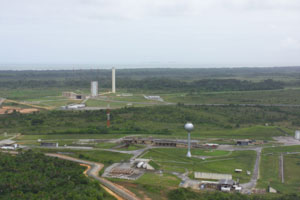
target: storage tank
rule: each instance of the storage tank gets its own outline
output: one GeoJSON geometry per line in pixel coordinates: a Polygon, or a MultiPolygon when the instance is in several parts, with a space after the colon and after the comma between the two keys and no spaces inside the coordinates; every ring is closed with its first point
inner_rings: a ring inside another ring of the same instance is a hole
{"type": "Polygon", "coordinates": [[[144,162],[140,162],[137,164],[137,168],[141,168],[143,166],[144,162]]]}
{"type": "Polygon", "coordinates": [[[146,169],[147,167],[147,163],[144,163],[142,167],[142,168],[146,169]]]}
{"type": "Polygon", "coordinates": [[[300,131],[298,130],[296,131],[295,132],[295,139],[300,140],[300,131]]]}

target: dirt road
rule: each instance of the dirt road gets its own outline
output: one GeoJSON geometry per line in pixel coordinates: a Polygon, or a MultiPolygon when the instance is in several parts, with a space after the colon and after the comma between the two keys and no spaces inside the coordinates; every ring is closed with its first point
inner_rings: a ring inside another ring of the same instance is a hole
{"type": "Polygon", "coordinates": [[[252,189],[254,189],[256,187],[257,181],[259,178],[259,167],[261,158],[261,154],[262,148],[257,148],[256,149],[255,148],[257,155],[253,171],[252,176],[250,182],[242,184],[241,185],[243,189],[242,190],[243,193],[251,193],[252,189]]]}

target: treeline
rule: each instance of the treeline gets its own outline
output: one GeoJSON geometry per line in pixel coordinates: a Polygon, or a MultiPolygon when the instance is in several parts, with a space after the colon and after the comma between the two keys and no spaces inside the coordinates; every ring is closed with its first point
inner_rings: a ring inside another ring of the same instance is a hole
{"type": "Polygon", "coordinates": [[[83,175],[84,168],[77,164],[69,161],[66,161],[55,158],[48,157],[40,153],[35,153],[30,151],[13,156],[8,154],[0,153],[0,199],[6,200],[10,199],[27,200],[27,199],[34,200],[46,200],[51,199],[70,200],[68,199],[77,200],[93,200],[114,199],[101,188],[98,183],[93,182],[83,175]]]}
{"type": "Polygon", "coordinates": [[[299,200],[300,196],[296,194],[280,195],[275,196],[257,195],[244,195],[237,193],[225,193],[219,192],[211,193],[213,192],[203,193],[199,194],[199,193],[184,188],[180,188],[180,189],[173,190],[169,192],[168,197],[169,200],[176,200],[180,199],[181,200],[299,200]]]}
{"type": "MultiPolygon", "coordinates": [[[[175,79],[159,78],[147,78],[139,80],[133,79],[123,78],[118,78],[117,81],[118,88],[130,89],[151,90],[166,90],[191,92],[194,91],[239,91],[260,90],[264,90],[283,89],[285,85],[283,82],[277,81],[270,79],[258,82],[254,82],[245,80],[229,79],[208,79],[196,80],[189,82],[175,79]]],[[[47,88],[54,87],[77,88],[89,88],[91,80],[85,79],[80,79],[78,80],[22,80],[12,81],[12,80],[0,82],[0,88],[8,88],[12,89],[21,88],[47,88]]],[[[111,79],[93,79],[99,81],[99,86],[102,88],[111,88],[111,79]]]]}
{"type": "MultiPolygon", "coordinates": [[[[122,78],[143,79],[153,77],[182,79],[189,78],[192,80],[201,78],[239,77],[249,77],[253,78],[262,77],[294,77],[298,78],[300,75],[300,67],[261,67],[257,68],[253,67],[235,68],[196,68],[199,66],[185,66],[187,65],[179,66],[174,65],[168,66],[158,66],[156,69],[154,64],[153,66],[147,66],[153,68],[141,68],[141,66],[129,66],[136,69],[122,69],[117,67],[117,77],[122,78]]],[[[85,69],[83,70],[44,70],[40,71],[36,70],[12,71],[13,70],[0,71],[0,78],[3,80],[39,80],[46,79],[50,80],[77,79],[85,79],[106,78],[111,77],[111,69],[85,69]]]]}
{"type": "Polygon", "coordinates": [[[120,87],[125,88],[136,88],[150,90],[167,90],[171,89],[174,90],[197,91],[237,91],[260,90],[266,90],[281,89],[284,87],[284,83],[270,79],[258,82],[253,82],[244,80],[230,79],[205,79],[188,82],[178,80],[170,79],[148,78],[141,80],[121,80],[120,87]]]}

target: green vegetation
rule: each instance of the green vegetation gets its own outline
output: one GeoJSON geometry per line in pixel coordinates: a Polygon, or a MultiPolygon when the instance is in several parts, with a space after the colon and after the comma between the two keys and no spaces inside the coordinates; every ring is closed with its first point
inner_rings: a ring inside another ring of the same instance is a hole
{"type": "Polygon", "coordinates": [[[177,103],[178,102],[189,104],[249,104],[300,104],[299,93],[300,95],[300,88],[294,88],[292,89],[275,90],[257,91],[238,91],[216,92],[180,93],[165,94],[161,94],[165,101],[177,103]]]}
{"type": "MultiPolygon", "coordinates": [[[[111,107],[111,127],[106,129],[106,111],[68,111],[56,110],[48,111],[42,110],[38,113],[28,114],[13,113],[6,115],[0,115],[0,135],[5,132],[12,133],[23,133],[17,140],[20,144],[37,145],[37,139],[48,140],[70,145],[80,139],[106,139],[119,138],[130,135],[143,137],[168,138],[179,139],[186,138],[186,132],[183,128],[184,123],[191,121],[195,124],[195,129],[192,133],[192,139],[200,139],[200,141],[224,144],[234,144],[236,139],[271,140],[270,145],[274,144],[271,139],[275,136],[290,136],[294,134],[294,130],[300,128],[300,107],[283,107],[269,106],[273,104],[285,104],[300,105],[300,68],[296,67],[292,68],[246,68],[224,69],[120,69],[117,73],[117,94],[104,94],[98,99],[90,99],[86,102],[87,106],[107,107],[109,103],[111,107]],[[144,99],[143,95],[160,95],[165,102],[152,101],[144,99]],[[198,105],[200,104],[227,104],[223,105],[198,105]],[[252,104],[251,106],[236,105],[234,104],[252,104]],[[121,93],[132,93],[129,96],[121,93]],[[162,105],[170,102],[174,104],[162,105]]],[[[48,107],[55,108],[78,101],[67,99],[61,96],[62,91],[72,91],[78,93],[89,94],[90,80],[99,80],[99,93],[105,93],[111,89],[111,70],[54,71],[1,71],[0,78],[0,98],[6,98],[29,104],[23,105],[5,101],[4,105],[30,107],[30,104],[48,107]]],[[[239,151],[231,152],[214,150],[210,151],[193,149],[192,154],[196,156],[207,156],[206,160],[196,158],[186,159],[186,149],[174,149],[151,149],[142,157],[153,158],[150,164],[158,170],[183,172],[187,171],[192,172],[197,171],[233,174],[234,179],[240,178],[240,182],[247,182],[250,178],[245,171],[252,170],[256,154],[252,151],[239,151]],[[244,172],[240,174],[234,174],[234,168],[242,168],[244,172]]],[[[284,154],[285,164],[286,184],[281,184],[279,174],[279,154],[289,152],[300,152],[300,146],[278,147],[263,149],[258,187],[265,188],[270,185],[282,193],[298,192],[300,180],[297,174],[299,170],[299,154],[292,155],[284,154]]],[[[169,191],[177,188],[179,180],[174,176],[167,173],[161,174],[147,173],[136,182],[115,180],[134,192],[141,197],[149,197],[155,199],[166,197],[169,191]]],[[[103,163],[107,166],[115,162],[125,161],[129,159],[131,155],[100,151],[58,150],[75,157],[103,163]]],[[[191,191],[179,189],[170,193],[169,197],[179,199],[247,199],[248,196],[225,194],[204,194],[195,196],[191,191]]],[[[92,144],[98,148],[113,148],[117,145],[110,143],[92,144]]],[[[120,150],[135,150],[144,147],[137,145],[131,145],[120,150]]],[[[37,151],[48,151],[57,152],[57,149],[38,149],[37,151]]],[[[286,196],[281,199],[297,199],[297,196],[286,196]]],[[[249,199],[265,199],[266,197],[255,197],[249,199]]]]}
{"type": "Polygon", "coordinates": [[[232,174],[234,179],[238,179],[242,182],[246,182],[250,180],[250,176],[246,175],[246,170],[252,171],[254,164],[256,156],[255,151],[235,151],[231,153],[233,154],[224,155],[225,151],[220,151],[206,152],[202,150],[198,149],[192,149],[192,155],[204,155],[217,156],[220,154],[225,156],[207,159],[203,160],[196,158],[186,158],[186,149],[172,148],[158,148],[156,149],[151,149],[141,157],[146,158],[153,159],[154,162],[158,164],[160,169],[167,171],[173,171],[182,173],[187,170],[190,172],[204,172],[221,173],[225,173],[232,174]],[[243,173],[234,173],[234,170],[237,168],[243,169],[243,173]]]}
{"type": "Polygon", "coordinates": [[[297,126],[300,122],[298,121],[300,108],[290,108],[284,107],[280,108],[270,107],[251,107],[229,106],[212,107],[206,106],[161,106],[134,108],[124,108],[111,111],[111,128],[106,128],[106,113],[104,110],[96,111],[78,111],[74,112],[56,111],[52,111],[29,114],[23,114],[15,113],[8,115],[0,115],[0,131],[4,132],[42,135],[46,134],[55,136],[44,136],[57,139],[64,137],[72,139],[77,137],[88,138],[108,138],[119,137],[130,134],[139,135],[155,135],[155,137],[167,137],[186,138],[186,133],[183,126],[186,121],[192,121],[195,125],[195,129],[192,135],[193,138],[236,138],[270,140],[275,136],[283,136],[287,134],[294,134],[288,129],[297,126]],[[263,126],[266,122],[270,126],[263,126]]]}
{"type": "Polygon", "coordinates": [[[0,158],[0,199],[18,199],[20,200],[25,199],[37,200],[46,199],[72,199],[77,200],[88,199],[92,200],[97,199],[114,199],[101,188],[98,183],[91,181],[83,175],[84,168],[75,163],[45,156],[41,154],[28,151],[15,156],[1,153],[0,158]]]}
{"type": "Polygon", "coordinates": [[[180,180],[175,176],[167,173],[161,174],[153,173],[147,172],[149,173],[146,173],[136,181],[132,181],[117,179],[113,179],[114,182],[125,187],[136,194],[136,195],[142,199],[146,198],[150,198],[154,200],[159,200],[167,197],[168,192],[175,188],[177,188],[180,182],[180,180]]]}
{"type": "MultiPolygon", "coordinates": [[[[260,68],[212,69],[119,69],[117,75],[118,87],[137,89],[149,89],[154,90],[171,89],[180,90],[184,89],[199,90],[209,90],[213,91],[224,90],[247,90],[280,88],[284,85],[298,85],[297,78],[300,74],[299,69],[295,68],[260,68]],[[193,80],[188,83],[182,80],[193,80]],[[290,79],[283,79],[288,76],[290,79]],[[268,80],[270,76],[273,80],[268,80]]],[[[76,87],[84,88],[88,88],[91,80],[99,80],[99,84],[104,88],[110,88],[111,80],[110,81],[111,70],[99,70],[57,71],[1,71],[1,82],[0,86],[3,88],[37,88],[41,87],[46,88],[72,88],[76,87]]]]}
{"type": "Polygon", "coordinates": [[[260,177],[258,186],[262,188],[267,188],[269,185],[277,190],[282,193],[289,193],[299,191],[300,183],[300,178],[298,174],[300,170],[300,145],[296,146],[288,146],[276,147],[264,148],[260,168],[260,173],[261,177],[260,177]],[[279,167],[279,156],[283,153],[284,161],[284,174],[285,182],[282,184],[279,167]],[[286,154],[290,152],[296,152],[296,154],[286,154]]]}
{"type": "Polygon", "coordinates": [[[115,143],[98,143],[92,146],[95,146],[93,147],[100,148],[109,149],[114,147],[117,146],[115,143]]]}
{"type": "Polygon", "coordinates": [[[59,149],[52,149],[54,148],[48,149],[44,148],[42,149],[36,149],[34,150],[39,152],[64,153],[69,155],[67,156],[69,156],[85,160],[87,160],[101,163],[105,165],[105,167],[117,162],[124,162],[129,160],[132,156],[133,155],[128,154],[113,152],[106,151],[102,150],[79,150],[59,149]]]}
{"type": "Polygon", "coordinates": [[[212,193],[206,192],[208,193],[201,193],[193,191],[188,189],[182,188],[169,192],[168,196],[169,200],[179,200],[177,199],[184,200],[299,200],[300,196],[299,196],[295,194],[286,195],[272,196],[260,195],[262,196],[254,195],[244,195],[237,193],[224,193],[218,192],[212,193]]]}
{"type": "Polygon", "coordinates": [[[231,153],[231,152],[220,150],[212,150],[214,149],[209,150],[195,149],[193,149],[193,155],[202,156],[221,156],[230,155],[231,153]]]}
{"type": "Polygon", "coordinates": [[[266,148],[263,150],[263,154],[269,154],[267,153],[278,155],[281,153],[294,152],[300,152],[300,145],[294,145],[292,146],[288,146],[272,147],[266,148]]]}

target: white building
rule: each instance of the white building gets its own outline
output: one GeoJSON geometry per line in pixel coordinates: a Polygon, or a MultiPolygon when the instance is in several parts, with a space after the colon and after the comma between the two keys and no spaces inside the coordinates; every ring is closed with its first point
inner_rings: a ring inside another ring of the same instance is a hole
{"type": "Polygon", "coordinates": [[[86,107],[86,105],[84,104],[69,104],[71,105],[63,106],[62,105],[61,109],[72,109],[70,110],[74,109],[78,109],[86,107]]]}

